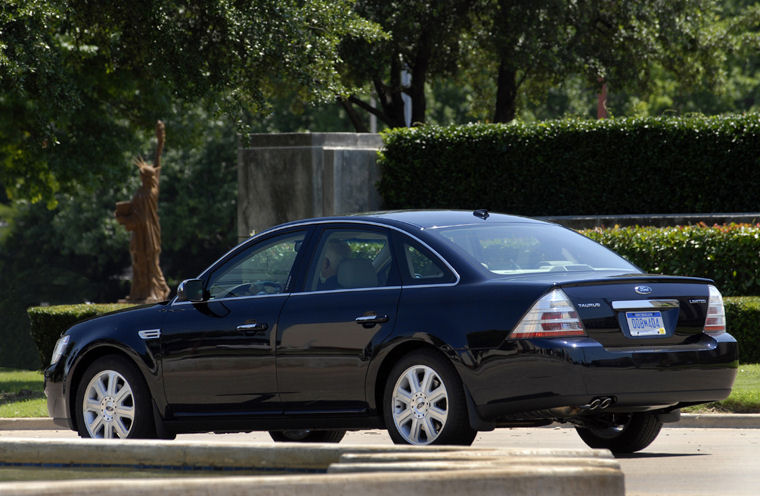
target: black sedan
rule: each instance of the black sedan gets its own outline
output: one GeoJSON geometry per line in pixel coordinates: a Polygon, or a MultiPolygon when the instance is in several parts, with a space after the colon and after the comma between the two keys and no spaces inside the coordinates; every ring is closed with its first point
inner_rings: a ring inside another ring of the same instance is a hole
{"type": "Polygon", "coordinates": [[[643,449],[655,439],[663,423],[678,420],[681,407],[723,399],[729,395],[738,365],[738,343],[727,333],[721,293],[706,279],[649,275],[595,242],[558,225],[482,211],[403,211],[290,222],[257,235],[227,253],[197,278],[184,281],[171,301],[114,313],[77,324],[61,336],[45,374],[49,413],[57,423],[92,438],[172,438],[176,433],[268,430],[276,441],[338,442],[349,429],[386,428],[396,444],[471,444],[477,431],[569,421],[588,445],[625,453],[643,449]]]}

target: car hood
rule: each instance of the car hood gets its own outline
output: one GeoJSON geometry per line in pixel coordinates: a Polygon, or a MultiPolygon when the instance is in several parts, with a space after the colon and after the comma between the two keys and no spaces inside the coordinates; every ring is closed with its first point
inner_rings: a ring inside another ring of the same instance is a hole
{"type": "Polygon", "coordinates": [[[76,337],[86,334],[90,334],[97,330],[98,333],[105,333],[108,331],[114,331],[124,327],[131,327],[143,322],[157,321],[160,317],[159,313],[166,308],[168,302],[159,302],[161,303],[148,304],[125,308],[101,315],[88,318],[77,323],[68,329],[65,333],[76,337]]]}

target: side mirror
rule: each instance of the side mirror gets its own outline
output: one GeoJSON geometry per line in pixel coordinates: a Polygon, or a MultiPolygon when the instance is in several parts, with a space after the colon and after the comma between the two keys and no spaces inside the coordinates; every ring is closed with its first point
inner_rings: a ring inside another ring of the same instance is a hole
{"type": "Polygon", "coordinates": [[[188,279],[180,283],[177,290],[177,301],[181,301],[200,302],[204,301],[203,294],[203,281],[199,279],[188,279]]]}

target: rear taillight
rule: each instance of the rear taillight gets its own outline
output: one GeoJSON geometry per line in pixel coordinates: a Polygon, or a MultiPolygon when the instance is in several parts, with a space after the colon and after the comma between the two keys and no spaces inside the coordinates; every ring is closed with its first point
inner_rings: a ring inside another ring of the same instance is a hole
{"type": "Polygon", "coordinates": [[[575,308],[565,293],[559,289],[555,289],[545,295],[536,302],[515,328],[509,337],[513,339],[542,338],[551,337],[582,336],[586,335],[583,325],[575,308]]]}
{"type": "Polygon", "coordinates": [[[709,295],[707,313],[706,319],[704,327],[704,332],[713,335],[721,334],[726,332],[726,325],[725,314],[722,296],[718,289],[714,285],[709,285],[709,295]]]}

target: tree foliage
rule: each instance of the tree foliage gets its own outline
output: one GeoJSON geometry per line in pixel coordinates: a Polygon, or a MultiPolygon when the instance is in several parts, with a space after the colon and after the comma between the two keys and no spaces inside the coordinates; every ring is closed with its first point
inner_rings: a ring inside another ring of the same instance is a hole
{"type": "MultiPolygon", "coordinates": [[[[93,192],[80,188],[70,192],[56,194],[57,208],[48,209],[45,204],[16,201],[13,209],[0,209],[0,217],[10,223],[5,233],[0,232],[0,269],[4,290],[0,295],[0,313],[5,316],[5,325],[0,328],[0,336],[8,345],[0,348],[0,366],[36,368],[36,354],[28,332],[29,326],[26,309],[43,303],[70,304],[86,301],[113,302],[129,294],[129,233],[113,218],[116,201],[129,200],[140,182],[133,167],[130,174],[120,183],[101,183],[93,192]]],[[[167,140],[162,161],[162,175],[159,208],[163,230],[161,264],[168,282],[173,289],[181,279],[193,277],[236,243],[235,216],[236,205],[235,126],[209,117],[204,109],[198,108],[166,120],[167,140]]],[[[152,156],[151,143],[147,142],[132,152],[152,156]]]]}
{"type": "Polygon", "coordinates": [[[120,180],[126,173],[124,152],[146,137],[137,129],[146,129],[158,118],[179,111],[179,107],[203,101],[216,113],[224,113],[242,125],[266,107],[266,98],[285,87],[300,91],[300,96],[314,100],[330,99],[344,91],[336,70],[339,42],[348,35],[357,39],[377,37],[379,30],[352,11],[349,0],[258,0],[244,3],[221,0],[137,0],[133,2],[99,2],[91,0],[10,0],[0,4],[0,181],[11,196],[54,202],[54,193],[78,186],[93,189],[102,180],[120,180]]]}
{"type": "MultiPolygon", "coordinates": [[[[426,111],[425,86],[433,77],[454,74],[457,70],[462,56],[460,39],[470,26],[469,13],[477,0],[359,0],[355,8],[356,12],[381,26],[389,35],[387,39],[370,43],[365,39],[347,38],[343,45],[343,54],[345,61],[344,75],[352,86],[368,85],[372,87],[376,98],[376,106],[354,95],[343,101],[350,114],[356,106],[375,115],[389,127],[405,127],[403,93],[408,94],[412,98],[411,122],[425,123],[426,111]]],[[[353,123],[359,128],[356,116],[353,123]]]]}
{"type": "Polygon", "coordinates": [[[478,46],[486,51],[486,57],[495,68],[496,100],[493,121],[508,122],[515,117],[518,92],[522,86],[545,93],[549,87],[556,86],[573,76],[579,77],[590,88],[599,88],[603,82],[620,90],[647,94],[654,86],[657,69],[673,78],[682,90],[698,86],[714,88],[725,80],[725,61],[735,39],[719,16],[718,3],[712,0],[680,0],[669,2],[657,0],[589,0],[580,2],[509,0],[486,0],[479,14],[478,46]]]}
{"type": "Polygon", "coordinates": [[[464,88],[459,97],[470,102],[470,114],[498,122],[509,122],[519,114],[518,104],[526,99],[547,102],[548,93],[569,82],[581,85],[590,102],[603,82],[620,92],[644,98],[661,88],[658,84],[664,77],[673,82],[681,93],[709,90],[714,92],[723,86],[730,75],[726,63],[740,45],[757,47],[752,32],[757,19],[756,9],[737,5],[730,9],[715,0],[587,0],[570,2],[563,0],[501,0],[385,2],[366,0],[357,4],[357,11],[382,25],[391,35],[385,42],[369,44],[348,42],[344,44],[348,76],[355,85],[364,84],[365,95],[373,94],[378,104],[374,107],[358,95],[352,95],[345,104],[374,113],[391,128],[403,125],[401,96],[404,92],[412,97],[412,122],[426,122],[427,101],[430,97],[430,85],[426,94],[419,88],[436,80],[449,80],[464,88]],[[405,82],[400,75],[404,69],[412,76],[405,82]]]}

